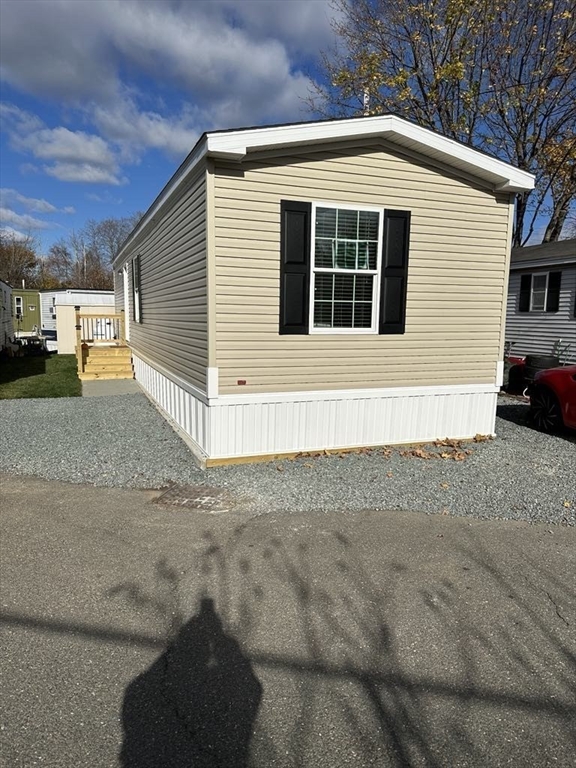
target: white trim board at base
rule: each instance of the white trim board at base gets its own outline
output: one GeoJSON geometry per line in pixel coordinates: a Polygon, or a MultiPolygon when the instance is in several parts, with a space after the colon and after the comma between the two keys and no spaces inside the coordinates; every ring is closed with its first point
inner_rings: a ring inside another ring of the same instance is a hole
{"type": "Polygon", "coordinates": [[[337,392],[313,393],[283,393],[283,399],[264,402],[265,395],[259,395],[257,400],[239,402],[221,397],[209,405],[203,402],[134,355],[135,378],[167,416],[188,436],[199,459],[222,459],[369,446],[424,442],[447,437],[457,439],[473,438],[476,434],[494,435],[497,387],[484,385],[396,389],[364,390],[364,396],[342,398],[337,392]]]}

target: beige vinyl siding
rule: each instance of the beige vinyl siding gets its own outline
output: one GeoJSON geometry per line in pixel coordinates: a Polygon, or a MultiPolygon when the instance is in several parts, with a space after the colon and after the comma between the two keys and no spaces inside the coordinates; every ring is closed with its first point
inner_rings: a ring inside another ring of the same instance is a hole
{"type": "Polygon", "coordinates": [[[123,263],[127,263],[130,283],[129,308],[130,345],[137,354],[205,392],[206,388],[206,369],[208,362],[207,329],[206,246],[206,176],[204,166],[177,199],[171,202],[169,209],[160,214],[159,221],[132,247],[123,263]],[[140,258],[142,322],[134,322],[131,261],[137,254],[140,258]]]}
{"type": "Polygon", "coordinates": [[[114,290],[115,308],[117,312],[124,310],[124,297],[123,278],[122,269],[116,269],[113,273],[114,286],[114,290]]]}
{"type": "Polygon", "coordinates": [[[330,148],[277,159],[246,162],[241,166],[217,162],[214,183],[214,202],[216,281],[216,359],[221,394],[327,389],[477,383],[494,383],[499,352],[509,237],[509,195],[496,195],[478,184],[414,157],[377,145],[362,149],[330,148]],[[406,334],[382,336],[376,334],[279,336],[279,309],[280,200],[284,199],[378,206],[412,211],[408,285],[406,334]],[[246,380],[246,386],[238,386],[237,380],[246,380]]]}
{"type": "Polygon", "coordinates": [[[555,343],[561,339],[563,348],[569,343],[570,347],[562,357],[563,362],[576,363],[576,317],[574,317],[574,308],[576,300],[576,262],[574,266],[551,266],[544,269],[528,269],[511,272],[508,294],[508,304],[506,328],[506,340],[514,343],[511,353],[520,355],[531,354],[544,354],[549,355],[553,353],[555,343]],[[557,312],[518,312],[521,274],[562,271],[559,301],[559,308],[557,312]]]}

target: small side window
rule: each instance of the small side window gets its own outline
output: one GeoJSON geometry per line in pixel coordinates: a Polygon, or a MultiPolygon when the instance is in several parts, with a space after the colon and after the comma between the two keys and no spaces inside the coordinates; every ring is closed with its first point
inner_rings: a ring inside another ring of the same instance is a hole
{"type": "Polygon", "coordinates": [[[135,322],[140,323],[142,322],[141,303],[141,288],[140,265],[140,257],[138,254],[132,261],[132,282],[133,304],[133,318],[135,322]]]}

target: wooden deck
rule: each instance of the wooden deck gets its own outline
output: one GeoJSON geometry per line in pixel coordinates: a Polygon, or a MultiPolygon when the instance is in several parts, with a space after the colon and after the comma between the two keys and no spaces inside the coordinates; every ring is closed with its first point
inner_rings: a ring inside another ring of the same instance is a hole
{"type": "Polygon", "coordinates": [[[100,314],[86,314],[79,312],[80,308],[76,306],[76,353],[78,364],[78,376],[82,381],[112,379],[133,379],[134,375],[132,364],[131,351],[126,342],[125,335],[124,312],[100,314]]]}

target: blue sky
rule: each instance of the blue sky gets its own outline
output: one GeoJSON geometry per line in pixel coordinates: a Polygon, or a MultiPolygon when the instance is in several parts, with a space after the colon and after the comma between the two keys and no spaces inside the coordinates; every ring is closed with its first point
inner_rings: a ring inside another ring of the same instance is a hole
{"type": "Polygon", "coordinates": [[[0,227],[36,237],[43,252],[58,239],[81,227],[88,218],[120,217],[146,209],[204,130],[312,118],[303,101],[317,72],[318,52],[332,43],[330,20],[334,16],[329,0],[43,0],[0,0],[0,195],[0,227]]]}

